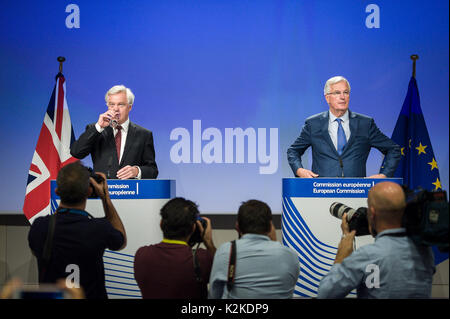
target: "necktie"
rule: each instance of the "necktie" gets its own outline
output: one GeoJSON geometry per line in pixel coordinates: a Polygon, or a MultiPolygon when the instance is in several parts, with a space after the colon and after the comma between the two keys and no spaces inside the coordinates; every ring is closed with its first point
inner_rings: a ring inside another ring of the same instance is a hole
{"type": "Polygon", "coordinates": [[[347,142],[344,130],[342,126],[342,119],[338,118],[335,120],[338,122],[337,139],[337,150],[339,155],[341,155],[344,147],[345,146],[347,142]]]}
{"type": "Polygon", "coordinates": [[[116,135],[115,136],[115,143],[116,145],[117,157],[120,164],[120,158],[121,140],[121,132],[122,128],[120,125],[116,127],[117,131],[116,135]]]}

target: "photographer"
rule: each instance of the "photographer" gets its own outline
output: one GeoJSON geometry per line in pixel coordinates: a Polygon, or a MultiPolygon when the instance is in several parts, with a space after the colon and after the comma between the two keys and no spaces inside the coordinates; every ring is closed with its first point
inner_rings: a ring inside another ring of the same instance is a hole
{"type": "Polygon", "coordinates": [[[375,237],[375,242],[361,247],[353,252],[353,242],[355,235],[355,229],[350,233],[346,213],[342,218],[342,226],[343,236],[339,244],[335,262],[327,275],[322,278],[318,292],[318,298],[343,298],[356,288],[358,298],[431,298],[432,277],[435,271],[434,260],[431,247],[415,244],[411,238],[406,235],[406,229],[402,227],[402,220],[406,205],[404,192],[400,186],[391,182],[382,182],[372,187],[369,192],[367,216],[370,234],[375,237]]]}
{"type": "Polygon", "coordinates": [[[28,237],[29,245],[33,253],[38,259],[39,283],[55,283],[58,279],[69,277],[73,284],[84,289],[86,298],[107,298],[105,284],[103,260],[102,259],[105,249],[118,250],[123,249],[126,245],[126,235],[124,227],[110,198],[105,175],[101,172],[94,176],[98,182],[92,177],[88,169],[78,162],[65,165],[59,172],[57,178],[57,187],[54,192],[60,197],[61,202],[54,215],[37,218],[31,226],[28,237]],[[87,198],[91,196],[94,191],[102,201],[105,214],[105,218],[93,218],[89,213],[85,211],[87,198]]]}
{"type": "Polygon", "coordinates": [[[199,212],[196,204],[183,198],[174,198],[167,202],[161,209],[161,220],[160,224],[164,238],[161,243],[142,247],[136,251],[134,263],[134,275],[144,298],[198,299],[207,297],[207,286],[214,256],[216,249],[213,242],[211,224],[210,220],[204,217],[199,220],[199,212]],[[198,248],[193,251],[191,246],[203,242],[207,249],[198,248]]]}
{"type": "Polygon", "coordinates": [[[297,254],[291,249],[283,245],[276,240],[275,228],[272,222],[272,213],[270,207],[264,202],[257,200],[248,200],[239,207],[236,223],[236,229],[239,235],[239,240],[226,243],[220,246],[215,257],[211,273],[209,297],[213,299],[285,299],[292,298],[300,269],[297,254]]]}

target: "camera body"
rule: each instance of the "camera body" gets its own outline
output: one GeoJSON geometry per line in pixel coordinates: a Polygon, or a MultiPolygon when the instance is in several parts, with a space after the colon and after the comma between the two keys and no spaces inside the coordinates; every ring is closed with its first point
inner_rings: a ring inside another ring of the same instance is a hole
{"type": "MultiPolygon", "coordinates": [[[[411,238],[418,244],[430,246],[437,246],[441,252],[449,252],[449,238],[448,234],[449,222],[449,206],[445,191],[430,191],[419,189],[415,190],[411,190],[404,186],[403,187],[406,199],[406,206],[402,221],[402,225],[406,230],[407,235],[411,238]]],[[[330,207],[330,213],[335,217],[341,219],[344,213],[347,213],[347,221],[349,224],[350,231],[356,230],[356,236],[370,235],[368,226],[367,213],[367,208],[361,207],[356,210],[341,203],[335,202],[330,207]]]]}
{"type": "MultiPolygon", "coordinates": [[[[100,184],[101,183],[104,181],[104,178],[98,174],[95,173],[92,168],[87,168],[88,172],[89,170],[90,175],[96,182],[100,184]]],[[[92,191],[91,195],[88,197],[91,199],[99,198],[99,196],[96,192],[94,187],[91,184],[92,191]]]]}
{"type": "Polygon", "coordinates": [[[347,221],[349,225],[349,230],[351,231],[355,230],[356,232],[355,236],[362,236],[370,234],[367,217],[367,208],[361,207],[356,210],[342,203],[334,202],[330,207],[330,212],[333,216],[337,218],[342,219],[344,213],[347,213],[347,221]]]}
{"type": "MultiPolygon", "coordinates": [[[[198,243],[199,243],[203,242],[202,235],[204,235],[200,233],[200,231],[199,227],[196,227],[194,232],[191,236],[188,243],[191,247],[198,243]]],[[[201,215],[197,215],[196,220],[200,221],[203,227],[203,229],[206,229],[207,225],[207,224],[206,220],[201,217],[199,216],[201,215]]]]}
{"type": "Polygon", "coordinates": [[[416,190],[411,190],[404,187],[407,204],[403,218],[403,225],[406,229],[408,236],[412,238],[415,242],[425,245],[432,246],[437,246],[441,252],[449,252],[449,204],[447,200],[447,196],[445,191],[428,191],[420,189],[416,190]]]}

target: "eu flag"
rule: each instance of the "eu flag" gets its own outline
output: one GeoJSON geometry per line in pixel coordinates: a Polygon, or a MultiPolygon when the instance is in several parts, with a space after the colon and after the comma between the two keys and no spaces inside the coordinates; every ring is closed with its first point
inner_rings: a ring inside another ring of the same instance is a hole
{"type": "MultiPolygon", "coordinates": [[[[421,108],[417,83],[414,75],[409,82],[407,95],[405,99],[392,136],[392,140],[396,142],[401,148],[402,157],[395,173],[393,177],[403,177],[403,183],[411,189],[416,189],[419,187],[426,190],[442,190],[441,185],[439,171],[421,108]]],[[[435,247],[433,247],[436,265],[443,261],[449,257],[448,253],[442,253],[435,247]]]]}

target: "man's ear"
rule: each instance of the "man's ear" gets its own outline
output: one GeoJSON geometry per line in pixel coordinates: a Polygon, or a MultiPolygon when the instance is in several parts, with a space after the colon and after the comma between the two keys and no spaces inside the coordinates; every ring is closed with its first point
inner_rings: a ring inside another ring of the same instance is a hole
{"type": "Polygon", "coordinates": [[[60,195],[58,189],[59,188],[55,188],[55,193],[58,197],[60,195]]]}
{"type": "Polygon", "coordinates": [[[235,226],[235,230],[240,234],[241,234],[241,232],[239,228],[239,224],[236,220],[235,226]]]}
{"type": "Polygon", "coordinates": [[[91,184],[88,188],[87,197],[88,198],[93,194],[94,190],[92,185],[91,184]]]}

